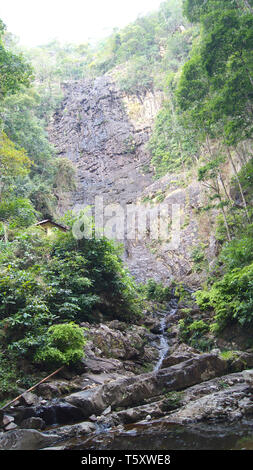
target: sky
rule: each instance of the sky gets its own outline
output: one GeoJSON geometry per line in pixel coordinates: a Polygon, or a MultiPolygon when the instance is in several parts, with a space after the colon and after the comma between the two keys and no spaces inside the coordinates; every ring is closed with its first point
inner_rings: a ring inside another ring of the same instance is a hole
{"type": "Polygon", "coordinates": [[[84,43],[90,40],[100,39],[110,34],[115,27],[123,27],[137,18],[139,14],[144,14],[157,9],[162,0],[41,0],[1,0],[0,7],[0,17],[7,26],[8,31],[12,33],[19,38],[21,45],[31,47],[47,43],[53,39],[57,39],[61,42],[84,43]]]}

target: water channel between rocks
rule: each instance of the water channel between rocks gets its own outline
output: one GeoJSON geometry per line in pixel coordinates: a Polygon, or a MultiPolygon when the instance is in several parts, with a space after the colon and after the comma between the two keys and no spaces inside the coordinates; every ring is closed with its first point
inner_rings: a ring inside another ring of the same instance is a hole
{"type": "Polygon", "coordinates": [[[168,352],[170,347],[168,340],[167,329],[167,325],[170,314],[171,315],[175,314],[178,308],[177,304],[177,300],[172,300],[170,304],[168,305],[169,309],[164,312],[161,313],[161,318],[160,327],[161,331],[160,335],[159,356],[159,358],[156,365],[155,364],[154,371],[155,371],[159,370],[162,364],[162,363],[168,352]]]}
{"type": "MultiPolygon", "coordinates": [[[[219,423],[205,422],[186,425],[177,424],[169,422],[169,417],[155,419],[147,419],[136,423],[112,427],[105,423],[96,422],[96,431],[88,435],[63,439],[56,448],[67,450],[228,450],[253,449],[253,420],[250,419],[232,423],[223,422],[219,423]]],[[[174,315],[178,308],[176,299],[172,299],[167,305],[166,310],[155,312],[160,320],[160,336],[158,348],[159,352],[159,356],[154,367],[154,372],[158,371],[161,367],[164,359],[168,353],[170,347],[167,329],[170,315],[174,315]]]]}
{"type": "Polygon", "coordinates": [[[243,422],[214,424],[210,423],[205,423],[188,425],[180,425],[168,422],[168,419],[161,419],[128,425],[118,429],[99,430],[89,437],[72,438],[65,442],[63,448],[67,450],[253,450],[253,420],[244,420],[243,422]]]}

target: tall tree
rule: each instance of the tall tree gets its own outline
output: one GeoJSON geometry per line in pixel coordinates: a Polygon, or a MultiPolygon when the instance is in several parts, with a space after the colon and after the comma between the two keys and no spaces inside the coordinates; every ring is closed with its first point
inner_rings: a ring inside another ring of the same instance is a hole
{"type": "Polygon", "coordinates": [[[184,66],[178,90],[179,104],[183,109],[193,109],[197,107],[203,115],[209,110],[208,118],[212,124],[222,124],[215,129],[221,131],[221,135],[225,135],[227,144],[233,145],[244,139],[252,136],[253,131],[253,15],[249,8],[245,9],[245,2],[232,0],[184,0],[184,10],[187,16],[191,21],[200,22],[202,29],[199,44],[195,49],[189,62],[184,66]]]}
{"type": "Polygon", "coordinates": [[[32,75],[32,69],[21,54],[17,55],[10,51],[5,47],[4,41],[4,37],[5,27],[4,23],[0,19],[0,101],[8,94],[14,93],[18,91],[23,85],[28,86],[30,83],[32,75]]]}

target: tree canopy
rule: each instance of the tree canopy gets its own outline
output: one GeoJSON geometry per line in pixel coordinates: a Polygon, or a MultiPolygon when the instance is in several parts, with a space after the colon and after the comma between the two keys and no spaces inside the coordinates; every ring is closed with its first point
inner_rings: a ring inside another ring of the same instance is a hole
{"type": "Polygon", "coordinates": [[[23,85],[27,86],[30,84],[32,75],[32,68],[27,62],[21,54],[15,54],[6,48],[4,42],[4,38],[5,26],[0,19],[0,100],[2,100],[6,95],[17,92],[23,85]]]}

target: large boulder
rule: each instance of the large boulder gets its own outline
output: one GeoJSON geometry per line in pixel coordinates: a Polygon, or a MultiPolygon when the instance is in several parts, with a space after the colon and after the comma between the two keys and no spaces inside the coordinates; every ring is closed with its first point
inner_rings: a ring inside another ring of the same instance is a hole
{"type": "Polygon", "coordinates": [[[175,365],[181,362],[183,362],[194,357],[199,354],[198,351],[191,347],[183,343],[179,345],[171,352],[170,350],[169,352],[163,360],[162,363],[161,368],[167,368],[173,365],[175,365]]]}
{"type": "Polygon", "coordinates": [[[35,406],[39,405],[41,401],[40,397],[39,397],[35,394],[31,392],[25,392],[21,397],[19,400],[19,402],[21,405],[28,406],[35,406]]]}
{"type": "Polygon", "coordinates": [[[47,435],[36,430],[19,429],[4,433],[4,434],[0,435],[0,450],[34,450],[41,449],[49,445],[59,439],[57,435],[51,434],[53,435],[47,435]]]}
{"type": "Polygon", "coordinates": [[[53,398],[60,397],[79,390],[82,388],[72,380],[64,380],[54,379],[49,382],[46,382],[41,384],[36,388],[36,392],[37,394],[45,399],[49,400],[53,398]]]}
{"type": "Polygon", "coordinates": [[[193,423],[203,421],[222,421],[231,422],[246,417],[253,416],[253,403],[250,396],[248,387],[244,384],[238,384],[226,389],[221,390],[207,395],[190,402],[168,417],[169,421],[180,424],[193,423]]]}
{"type": "Polygon", "coordinates": [[[20,427],[23,429],[32,429],[41,430],[45,428],[45,423],[43,419],[38,417],[30,417],[32,418],[25,419],[25,420],[21,422],[20,427]]]}
{"type": "Polygon", "coordinates": [[[195,384],[223,375],[227,372],[227,364],[215,354],[202,354],[197,356],[166,369],[162,369],[156,372],[120,379],[88,391],[72,394],[64,399],[72,405],[82,409],[85,417],[88,417],[93,414],[101,414],[110,404],[113,410],[118,407],[129,407],[141,405],[148,399],[170,391],[182,390],[195,384]]]}
{"type": "Polygon", "coordinates": [[[83,365],[85,369],[86,372],[91,372],[95,374],[108,373],[118,371],[123,369],[123,367],[122,362],[116,359],[110,359],[93,356],[94,357],[84,358],[83,361],[83,365]]]}
{"type": "Polygon", "coordinates": [[[53,401],[37,407],[27,407],[25,408],[21,407],[15,410],[16,422],[21,424],[24,421],[30,418],[35,417],[40,418],[48,425],[62,424],[71,423],[77,422],[82,420],[83,416],[82,410],[64,401],[53,401]]]}
{"type": "Polygon", "coordinates": [[[132,329],[126,326],[126,330],[124,332],[110,327],[104,324],[100,324],[99,327],[93,328],[90,329],[89,334],[92,338],[93,344],[95,348],[101,351],[101,356],[108,358],[112,358],[122,360],[135,360],[141,357],[144,351],[145,339],[147,332],[145,328],[136,326],[132,329]]]}
{"type": "Polygon", "coordinates": [[[52,434],[57,434],[57,435],[60,440],[64,439],[68,439],[73,437],[80,436],[88,435],[96,431],[96,425],[90,422],[84,422],[72,425],[68,425],[60,427],[52,431],[47,431],[49,435],[52,432],[52,434]]]}

